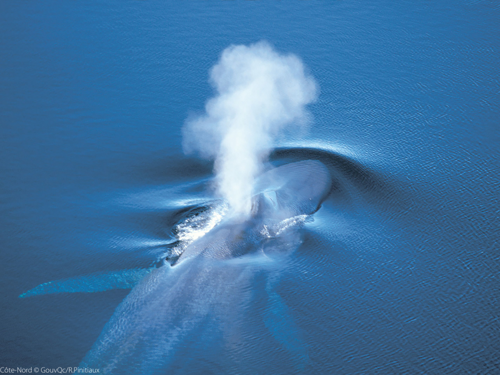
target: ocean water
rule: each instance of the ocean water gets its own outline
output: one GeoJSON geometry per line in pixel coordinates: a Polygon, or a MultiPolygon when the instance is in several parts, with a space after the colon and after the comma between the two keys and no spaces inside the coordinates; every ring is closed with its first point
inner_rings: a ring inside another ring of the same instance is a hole
{"type": "MultiPolygon", "coordinates": [[[[500,374],[499,280],[499,86],[500,8],[495,1],[436,1],[432,2],[290,1],[230,1],[24,2],[4,1],[0,6],[0,214],[0,367],[75,367],[81,362],[130,290],[117,289],[93,293],[61,293],[19,298],[21,294],[45,282],[100,273],[154,267],[195,227],[188,227],[211,201],[212,162],[182,153],[182,127],[187,117],[202,112],[207,99],[213,95],[207,74],[227,46],[267,40],[279,51],[299,55],[321,88],[317,103],[308,106],[314,118],[307,132],[286,134],[277,140],[269,162],[274,165],[309,159],[319,160],[329,168],[334,187],[320,209],[300,226],[300,239],[287,256],[279,259],[279,272],[254,264],[247,283],[212,291],[230,313],[226,322],[210,319],[183,341],[170,368],[136,367],[164,350],[154,344],[154,332],[165,336],[172,327],[161,323],[137,344],[134,358],[124,357],[122,373],[249,374],[500,374]]],[[[196,291],[179,297],[198,304],[196,291]]]]}

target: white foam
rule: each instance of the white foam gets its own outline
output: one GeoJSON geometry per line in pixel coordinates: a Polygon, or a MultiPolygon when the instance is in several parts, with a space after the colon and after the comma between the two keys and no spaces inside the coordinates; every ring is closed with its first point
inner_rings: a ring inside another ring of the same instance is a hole
{"type": "Polygon", "coordinates": [[[228,207],[227,204],[218,204],[205,211],[187,218],[175,226],[176,237],[179,242],[179,244],[171,251],[172,255],[177,256],[181,254],[188,245],[207,234],[220,223],[228,211],[228,207]]]}
{"type": "Polygon", "coordinates": [[[284,233],[290,229],[300,225],[304,223],[309,217],[309,215],[303,214],[304,215],[299,215],[289,218],[285,219],[280,222],[276,224],[267,225],[263,225],[263,227],[260,232],[264,237],[271,238],[277,237],[284,233]]]}

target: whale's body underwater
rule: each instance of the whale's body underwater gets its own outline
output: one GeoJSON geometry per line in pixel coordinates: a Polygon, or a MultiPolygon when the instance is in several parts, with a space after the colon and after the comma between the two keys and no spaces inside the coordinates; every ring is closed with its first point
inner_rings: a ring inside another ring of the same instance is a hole
{"type": "Polygon", "coordinates": [[[282,347],[291,353],[298,366],[303,366],[307,360],[307,352],[280,296],[274,291],[273,284],[277,274],[275,263],[276,255],[288,254],[300,244],[299,226],[319,208],[331,189],[331,177],[326,167],[318,161],[308,160],[280,166],[265,173],[257,180],[251,218],[244,220],[227,216],[210,231],[187,246],[178,257],[160,267],[131,273],[127,271],[109,278],[112,282],[92,284],[92,278],[86,277],[43,284],[25,293],[21,297],[50,293],[81,291],[96,291],[135,285],[130,293],[118,307],[96,342],[80,364],[81,368],[99,368],[101,373],[112,374],[187,373],[185,366],[194,361],[204,361],[208,371],[242,373],[237,367],[246,365],[234,361],[235,368],[209,371],[210,361],[207,357],[213,344],[223,342],[227,357],[231,356],[231,350],[239,345],[238,327],[247,307],[250,303],[254,274],[267,269],[267,280],[264,284],[270,306],[263,315],[263,322],[282,347]],[[189,351],[189,358],[179,359],[185,349],[189,351]]]}

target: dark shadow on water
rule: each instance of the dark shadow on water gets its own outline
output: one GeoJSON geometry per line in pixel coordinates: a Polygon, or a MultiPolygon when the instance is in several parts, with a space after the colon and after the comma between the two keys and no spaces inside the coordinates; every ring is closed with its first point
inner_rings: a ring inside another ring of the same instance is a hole
{"type": "Polygon", "coordinates": [[[397,186],[398,182],[394,181],[388,176],[373,171],[356,161],[344,155],[333,153],[325,150],[303,147],[297,147],[295,148],[277,148],[272,153],[270,159],[273,163],[281,164],[309,159],[318,160],[327,166],[333,178],[332,188],[328,200],[333,201],[333,203],[343,205],[347,204],[355,192],[349,191],[353,186],[363,197],[363,199],[372,204],[388,206],[386,203],[390,201],[393,208],[395,203],[405,201],[403,189],[397,186]],[[343,179],[348,183],[342,183],[343,179]]]}
{"type": "MultiPolygon", "coordinates": [[[[386,174],[374,171],[347,156],[320,149],[304,147],[294,148],[277,148],[270,155],[271,162],[276,165],[310,159],[320,161],[327,166],[333,178],[333,183],[329,198],[335,201],[346,203],[352,193],[350,185],[360,192],[369,203],[378,204],[385,201],[399,202],[406,201],[402,195],[406,195],[403,187],[397,187],[402,183],[394,180],[386,174]],[[343,178],[349,183],[342,183],[343,178]]],[[[213,176],[213,162],[205,160],[192,156],[156,154],[151,156],[149,160],[138,161],[129,167],[126,175],[136,181],[150,182],[156,184],[163,184],[170,183],[177,184],[186,181],[199,180],[213,176]]],[[[195,193],[211,189],[210,184],[198,184],[193,187],[195,193]]]]}
{"type": "MultiPolygon", "coordinates": [[[[332,187],[325,203],[331,204],[338,210],[344,211],[357,210],[357,206],[366,209],[365,203],[386,211],[397,212],[398,216],[408,211],[408,203],[413,201],[406,183],[398,180],[386,173],[371,169],[351,157],[326,150],[306,147],[297,147],[293,148],[277,148],[270,154],[270,160],[275,166],[308,159],[321,161],[330,171],[332,178],[332,187]]],[[[185,181],[195,182],[183,188],[185,193],[196,195],[203,194],[210,196],[212,188],[210,179],[213,175],[213,162],[202,160],[196,157],[180,155],[165,155],[157,153],[146,160],[137,160],[130,168],[128,176],[144,183],[150,182],[156,184],[179,184],[185,181]]],[[[173,225],[194,209],[198,210],[203,208],[192,206],[176,210],[160,210],[156,212],[148,212],[129,214],[128,220],[134,229],[162,238],[167,238],[172,236],[171,230],[173,225]]]]}

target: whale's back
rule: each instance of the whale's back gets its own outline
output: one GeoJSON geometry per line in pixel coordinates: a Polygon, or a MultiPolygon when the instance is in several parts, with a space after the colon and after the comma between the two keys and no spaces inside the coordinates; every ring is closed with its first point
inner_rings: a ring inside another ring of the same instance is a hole
{"type": "MultiPolygon", "coordinates": [[[[179,354],[186,345],[196,348],[196,339],[202,332],[207,337],[221,334],[225,338],[234,337],[239,342],[240,338],[233,335],[234,323],[246,312],[240,309],[248,303],[248,294],[260,269],[254,258],[233,262],[220,261],[242,256],[260,249],[266,253],[270,245],[276,252],[293,250],[293,235],[284,231],[274,231],[272,236],[266,235],[263,230],[289,218],[314,213],[329,193],[331,181],[327,168],[320,162],[308,160],[284,165],[266,172],[260,176],[254,198],[255,209],[252,217],[245,221],[233,221],[229,218],[189,245],[173,267],[167,266],[160,267],[147,274],[119,306],[91,350],[80,364],[81,368],[98,368],[109,374],[136,373],[158,373],[162,370],[173,372],[177,365],[188,366],[179,354]],[[206,322],[219,322],[214,327],[206,322]],[[285,242],[279,240],[288,235],[285,242]]],[[[294,327],[293,320],[288,317],[287,308],[277,293],[273,292],[272,276],[265,286],[273,311],[264,318],[266,327],[272,327],[271,334],[300,361],[307,360],[307,354],[294,327]]],[[[204,347],[199,356],[208,355],[204,347]]]]}

